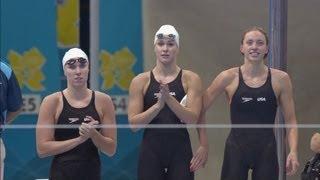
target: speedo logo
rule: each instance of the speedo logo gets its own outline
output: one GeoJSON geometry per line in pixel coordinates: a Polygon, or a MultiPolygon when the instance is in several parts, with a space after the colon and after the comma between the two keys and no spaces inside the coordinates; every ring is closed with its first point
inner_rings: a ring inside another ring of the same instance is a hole
{"type": "Polygon", "coordinates": [[[253,100],[253,98],[249,97],[242,97],[241,100],[242,98],[242,103],[245,103],[253,100]]]}
{"type": "MultiPolygon", "coordinates": [[[[253,100],[253,98],[249,97],[241,97],[242,101],[242,103],[246,103],[253,100]]],[[[255,100],[258,102],[266,102],[266,98],[264,97],[259,97],[255,100]]]]}
{"type": "Polygon", "coordinates": [[[80,118],[68,118],[69,122],[69,123],[73,123],[80,120],[78,119],[80,118]]]}

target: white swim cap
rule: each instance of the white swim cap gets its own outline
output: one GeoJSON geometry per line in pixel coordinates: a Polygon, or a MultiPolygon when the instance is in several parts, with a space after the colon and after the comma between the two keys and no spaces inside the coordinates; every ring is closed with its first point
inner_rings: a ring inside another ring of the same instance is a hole
{"type": "Polygon", "coordinates": [[[170,37],[168,38],[173,38],[175,41],[178,47],[179,47],[179,35],[174,26],[170,25],[162,25],[156,33],[154,39],[154,44],[156,44],[156,42],[159,38],[160,35],[160,37],[163,36],[161,37],[168,36],[170,37]]]}
{"type": "Polygon", "coordinates": [[[85,52],[78,48],[73,48],[69,50],[65,53],[65,54],[62,60],[62,63],[63,67],[64,67],[67,61],[74,58],[83,58],[87,60],[88,60],[88,58],[85,52]]]}

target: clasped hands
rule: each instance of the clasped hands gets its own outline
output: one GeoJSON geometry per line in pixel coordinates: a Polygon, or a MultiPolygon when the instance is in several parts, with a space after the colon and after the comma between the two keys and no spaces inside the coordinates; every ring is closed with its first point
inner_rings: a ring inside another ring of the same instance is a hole
{"type": "Polygon", "coordinates": [[[81,124],[79,128],[79,132],[80,136],[84,138],[85,139],[92,138],[97,132],[96,128],[99,123],[98,121],[94,119],[90,116],[86,116],[83,123],[81,124]]]}

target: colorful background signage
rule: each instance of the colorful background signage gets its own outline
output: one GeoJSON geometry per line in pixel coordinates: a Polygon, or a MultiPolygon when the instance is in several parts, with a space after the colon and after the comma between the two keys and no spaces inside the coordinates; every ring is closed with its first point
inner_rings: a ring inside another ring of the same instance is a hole
{"type": "MultiPolygon", "coordinates": [[[[65,87],[61,64],[61,59],[65,51],[71,47],[79,47],[79,0],[33,0],[29,1],[13,0],[1,0],[0,11],[1,15],[0,38],[0,57],[11,65],[17,77],[22,90],[24,103],[23,112],[12,124],[19,125],[27,124],[35,125],[40,104],[43,98],[47,95],[60,90],[65,87]]],[[[117,115],[117,124],[128,124],[127,114],[128,96],[128,87],[133,77],[143,71],[142,42],[142,32],[141,1],[109,0],[101,0],[99,5],[100,19],[98,23],[100,28],[99,48],[99,90],[109,94],[113,99],[117,115]]],[[[26,179],[47,178],[50,166],[51,158],[40,159],[36,154],[35,129],[30,128],[6,129],[3,137],[6,145],[7,155],[5,162],[5,179],[26,179]]],[[[132,133],[130,129],[118,129],[118,148],[116,154],[111,158],[101,154],[103,170],[103,179],[124,180],[136,179],[136,171],[138,148],[141,138],[141,133],[132,133]]]]}

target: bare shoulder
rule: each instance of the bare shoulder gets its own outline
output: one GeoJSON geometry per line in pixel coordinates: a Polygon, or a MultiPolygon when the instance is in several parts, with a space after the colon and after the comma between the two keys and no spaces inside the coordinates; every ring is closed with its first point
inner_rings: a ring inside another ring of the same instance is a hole
{"type": "Polygon", "coordinates": [[[95,93],[95,107],[98,113],[102,124],[113,122],[115,118],[115,108],[113,104],[112,99],[108,94],[98,91],[94,91],[95,93]]]}
{"type": "Polygon", "coordinates": [[[146,71],[148,72],[144,72],[139,74],[133,78],[131,84],[136,84],[140,85],[138,84],[142,85],[147,83],[150,79],[150,71],[146,71]]]}
{"type": "Polygon", "coordinates": [[[110,116],[110,112],[114,112],[114,107],[112,99],[108,94],[98,91],[94,91],[95,93],[95,106],[97,110],[99,115],[101,118],[103,117],[105,113],[109,113],[110,116]]]}
{"type": "Polygon", "coordinates": [[[239,75],[239,68],[237,67],[233,67],[235,68],[231,68],[223,71],[218,75],[216,79],[218,79],[220,81],[226,82],[228,84],[232,82],[233,80],[238,79],[239,75]]]}
{"type": "Polygon", "coordinates": [[[272,68],[271,69],[271,75],[273,80],[277,82],[281,83],[285,82],[290,81],[290,77],[289,77],[288,73],[287,73],[284,71],[272,68]]]}
{"type": "Polygon", "coordinates": [[[239,76],[239,67],[234,67],[223,71],[220,73],[221,75],[226,77],[227,78],[234,78],[239,76]]]}
{"type": "Polygon", "coordinates": [[[55,116],[60,112],[61,112],[63,104],[62,101],[62,96],[61,92],[56,92],[47,96],[43,99],[40,107],[39,116],[41,115],[42,116],[54,117],[55,116]]]}
{"type": "Polygon", "coordinates": [[[61,92],[57,92],[53,93],[49,95],[48,95],[43,99],[42,104],[47,104],[54,107],[55,106],[57,106],[60,100],[62,95],[61,96],[61,92]]]}
{"type": "Polygon", "coordinates": [[[143,80],[141,81],[146,81],[150,79],[150,71],[145,72],[141,73],[136,76],[135,76],[133,80],[139,81],[143,80]]]}
{"type": "Polygon", "coordinates": [[[95,91],[95,95],[97,100],[104,100],[111,101],[111,97],[107,94],[99,91],[95,91]]]}
{"type": "Polygon", "coordinates": [[[140,92],[145,92],[149,84],[150,80],[150,71],[146,71],[148,72],[144,72],[139,74],[133,78],[130,84],[129,93],[129,94],[133,92],[135,93],[140,92]]]}
{"type": "Polygon", "coordinates": [[[288,92],[292,91],[292,86],[290,78],[288,74],[288,73],[285,72],[280,70],[271,68],[272,86],[277,96],[278,97],[281,93],[282,92],[288,92]]]}
{"type": "Polygon", "coordinates": [[[196,73],[192,71],[188,70],[183,70],[182,77],[183,79],[192,80],[201,80],[200,76],[196,73]]]}

